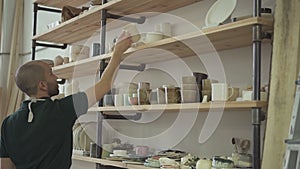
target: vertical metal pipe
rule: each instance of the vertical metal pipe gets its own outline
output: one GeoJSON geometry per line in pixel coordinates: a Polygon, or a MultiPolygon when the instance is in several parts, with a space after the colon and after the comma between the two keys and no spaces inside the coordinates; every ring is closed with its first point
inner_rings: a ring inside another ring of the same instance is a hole
{"type": "MultiPolygon", "coordinates": [[[[261,72],[261,41],[262,37],[261,36],[262,32],[261,25],[258,24],[253,26],[253,80],[252,78],[253,84],[253,99],[256,100],[260,100],[260,94],[261,72]]],[[[253,169],[260,169],[261,167],[261,161],[260,156],[261,152],[260,134],[261,116],[261,112],[260,108],[253,108],[252,111],[252,116],[253,138],[253,157],[252,159],[253,169]]],[[[256,17],[260,17],[261,15],[261,0],[253,0],[253,16],[256,17]]]]}
{"type": "MultiPolygon", "coordinates": [[[[33,36],[37,35],[36,34],[37,26],[37,20],[38,4],[36,3],[34,3],[34,11],[33,26],[33,36]]],[[[32,60],[35,60],[36,48],[36,40],[32,40],[32,60]]]]}
{"type": "MultiPolygon", "coordinates": [[[[97,117],[97,137],[96,156],[97,158],[101,158],[102,146],[102,133],[103,117],[102,112],[98,112],[97,117]]],[[[105,53],[105,49],[106,31],[107,11],[108,10],[101,10],[101,25],[100,44],[100,54],[104,54],[105,53]]],[[[100,79],[102,75],[106,66],[104,60],[101,60],[100,67],[100,79]]],[[[102,167],[102,165],[97,163],[96,165],[96,169],[101,169],[102,167]]],[[[103,100],[102,98],[99,102],[99,106],[103,106],[103,100]]],[[[106,0],[102,0],[102,5],[106,3],[108,1],[106,0]]]]}

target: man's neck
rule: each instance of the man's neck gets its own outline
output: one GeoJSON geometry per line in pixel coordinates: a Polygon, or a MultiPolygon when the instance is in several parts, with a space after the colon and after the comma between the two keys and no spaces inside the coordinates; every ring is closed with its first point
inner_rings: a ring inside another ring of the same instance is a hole
{"type": "Polygon", "coordinates": [[[36,94],[38,95],[33,95],[29,97],[32,98],[38,99],[50,97],[48,94],[36,94]]]}

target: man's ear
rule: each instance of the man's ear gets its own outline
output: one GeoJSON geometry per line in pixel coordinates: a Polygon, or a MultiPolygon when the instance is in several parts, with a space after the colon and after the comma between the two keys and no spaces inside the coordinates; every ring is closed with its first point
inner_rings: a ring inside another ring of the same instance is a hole
{"type": "Polygon", "coordinates": [[[46,81],[40,81],[38,85],[39,89],[45,91],[49,90],[48,89],[48,86],[46,81]]]}

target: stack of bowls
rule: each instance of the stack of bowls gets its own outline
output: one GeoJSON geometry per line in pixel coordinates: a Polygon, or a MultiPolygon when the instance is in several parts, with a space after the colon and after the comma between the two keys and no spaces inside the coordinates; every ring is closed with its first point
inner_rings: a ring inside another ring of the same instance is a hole
{"type": "Polygon", "coordinates": [[[199,98],[197,98],[198,91],[198,87],[196,81],[196,77],[194,76],[184,76],[182,77],[181,92],[181,102],[184,103],[191,103],[199,101],[199,98]]]}

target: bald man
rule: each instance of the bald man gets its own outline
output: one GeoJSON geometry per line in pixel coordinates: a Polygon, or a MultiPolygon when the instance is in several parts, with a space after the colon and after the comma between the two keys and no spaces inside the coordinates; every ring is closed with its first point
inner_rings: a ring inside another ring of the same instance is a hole
{"type": "Polygon", "coordinates": [[[20,90],[27,94],[31,99],[23,102],[20,109],[9,116],[3,121],[1,131],[1,142],[0,147],[1,169],[69,169],[71,165],[72,147],[72,128],[78,116],[86,113],[88,108],[93,105],[105,95],[110,90],[114,75],[117,70],[124,52],[129,48],[132,43],[128,33],[123,32],[119,38],[110,61],[101,78],[96,84],[85,91],[74,94],[64,98],[52,101],[50,97],[57,95],[59,91],[57,80],[57,76],[53,74],[51,66],[43,61],[31,61],[24,64],[19,67],[15,75],[15,81],[20,90]]]}

